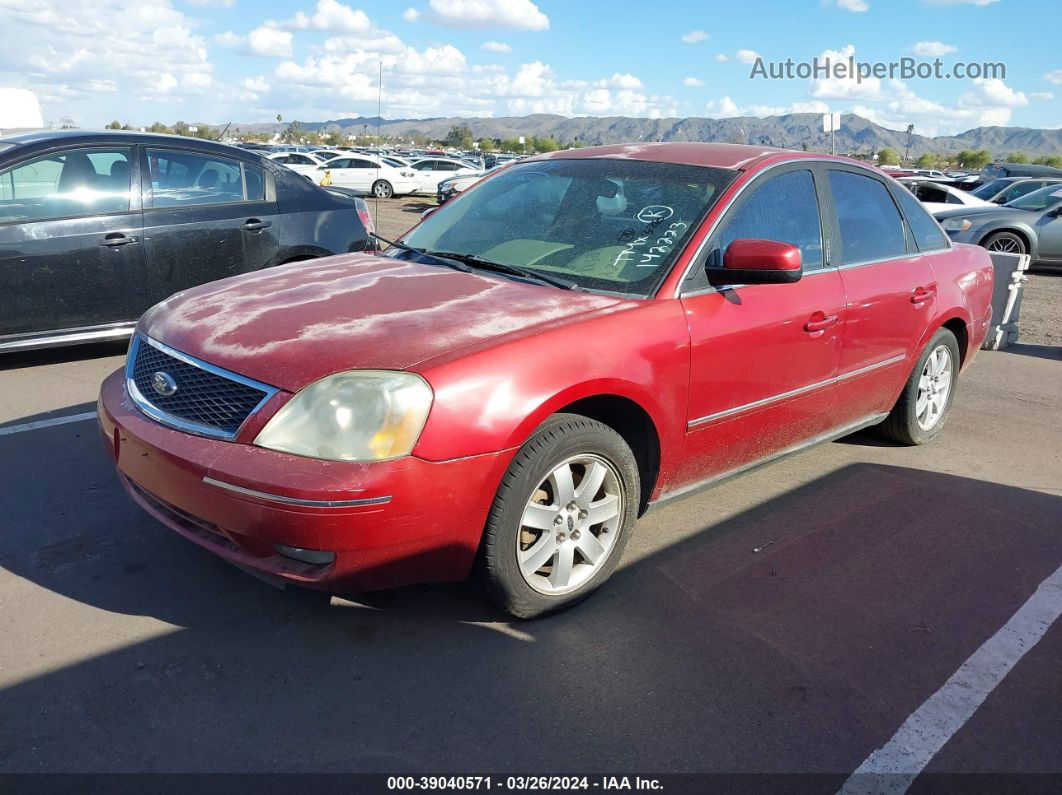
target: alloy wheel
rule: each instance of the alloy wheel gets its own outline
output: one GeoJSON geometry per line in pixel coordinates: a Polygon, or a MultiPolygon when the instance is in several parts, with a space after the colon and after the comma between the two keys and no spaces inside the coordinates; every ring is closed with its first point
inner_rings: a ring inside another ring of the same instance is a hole
{"type": "Polygon", "coordinates": [[[568,458],[553,469],[532,493],[523,512],[516,552],[519,569],[526,583],[535,591],[552,596],[572,592],[590,580],[610,555],[618,537],[624,509],[621,482],[615,467],[603,457],[585,454],[568,458]]]}
{"type": "Polygon", "coordinates": [[[993,239],[986,248],[990,251],[1001,253],[1019,254],[1022,253],[1018,241],[1011,237],[1004,236],[993,239]]]}
{"type": "Polygon", "coordinates": [[[939,345],[931,353],[924,366],[919,380],[915,408],[915,415],[919,426],[924,430],[929,430],[938,424],[946,408],[951,389],[953,369],[952,356],[947,346],[939,345]]]}

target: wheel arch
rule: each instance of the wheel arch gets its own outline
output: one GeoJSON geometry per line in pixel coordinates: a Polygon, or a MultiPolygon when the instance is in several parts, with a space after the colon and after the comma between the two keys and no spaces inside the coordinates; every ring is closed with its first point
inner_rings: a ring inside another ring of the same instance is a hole
{"type": "Polygon", "coordinates": [[[990,229],[983,234],[977,244],[984,248],[985,241],[994,234],[1003,233],[1008,233],[1013,234],[1022,239],[1028,253],[1031,255],[1035,255],[1035,235],[1028,230],[1020,226],[1008,226],[998,228],[990,229]]]}

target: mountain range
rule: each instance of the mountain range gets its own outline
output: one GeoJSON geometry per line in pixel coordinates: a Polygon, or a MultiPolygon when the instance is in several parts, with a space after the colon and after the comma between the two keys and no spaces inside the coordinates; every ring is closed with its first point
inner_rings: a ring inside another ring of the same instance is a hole
{"type": "MultiPolygon", "coordinates": [[[[822,130],[822,115],[805,113],[764,117],[702,118],[569,117],[547,114],[495,118],[459,117],[415,119],[384,119],[361,117],[299,123],[307,130],[353,134],[379,134],[390,139],[418,136],[442,140],[454,125],[468,126],[475,138],[554,137],[561,145],[577,140],[588,145],[641,141],[718,141],[821,151],[830,150],[830,136],[822,130]]],[[[928,137],[913,133],[910,142],[910,154],[957,152],[964,149],[986,149],[998,157],[1015,151],[1034,156],[1062,153],[1062,130],[1013,127],[978,127],[953,136],[928,137]]],[[[838,153],[868,154],[889,146],[902,152],[908,144],[907,132],[889,129],[855,114],[843,115],[835,138],[838,153]]],[[[233,124],[243,132],[275,132],[287,129],[287,123],[233,124]]]]}

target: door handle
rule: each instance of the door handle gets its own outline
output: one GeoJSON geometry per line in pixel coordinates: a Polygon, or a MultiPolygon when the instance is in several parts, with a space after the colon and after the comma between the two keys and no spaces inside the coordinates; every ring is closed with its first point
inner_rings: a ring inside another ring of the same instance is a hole
{"type": "Polygon", "coordinates": [[[272,225],[272,221],[263,221],[257,218],[251,218],[241,225],[241,229],[248,231],[259,231],[269,227],[272,225]]]}
{"type": "Polygon", "coordinates": [[[836,315],[821,315],[821,313],[817,313],[818,316],[813,316],[814,319],[808,320],[803,327],[806,332],[811,333],[821,332],[838,324],[840,318],[836,315]]]}
{"type": "Polygon", "coordinates": [[[936,292],[935,288],[929,288],[919,287],[912,291],[910,301],[914,304],[920,304],[925,302],[934,297],[936,292]]]}
{"type": "Polygon", "coordinates": [[[123,233],[119,232],[114,232],[106,235],[105,237],[98,241],[98,245],[106,247],[118,247],[138,242],[137,236],[127,236],[123,233]]]}

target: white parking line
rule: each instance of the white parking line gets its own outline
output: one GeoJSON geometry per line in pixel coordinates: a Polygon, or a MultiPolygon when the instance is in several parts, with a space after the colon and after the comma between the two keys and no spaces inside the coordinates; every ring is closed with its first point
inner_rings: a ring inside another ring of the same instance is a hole
{"type": "Polygon", "coordinates": [[[1,428],[0,429],[0,436],[18,433],[92,419],[96,417],[96,411],[64,416],[1,428]]]}
{"type": "Polygon", "coordinates": [[[1041,583],[1033,594],[1000,630],[983,644],[936,693],[931,696],[907,719],[886,745],[872,753],[847,780],[839,792],[845,795],[860,793],[903,793],[936,754],[967,721],[1014,666],[1045,634],[1062,612],[1062,565],[1041,583]]]}

